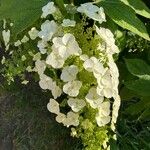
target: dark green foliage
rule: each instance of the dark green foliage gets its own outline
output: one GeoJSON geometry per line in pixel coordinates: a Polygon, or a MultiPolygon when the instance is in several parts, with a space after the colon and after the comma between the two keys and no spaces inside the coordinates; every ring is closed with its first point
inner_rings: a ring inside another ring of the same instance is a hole
{"type": "Polygon", "coordinates": [[[118,137],[117,146],[119,149],[120,150],[149,150],[150,148],[150,127],[150,122],[141,122],[135,119],[129,119],[129,117],[124,115],[120,115],[120,117],[118,121],[118,137]]]}
{"type": "Polygon", "coordinates": [[[150,46],[150,42],[147,41],[142,39],[135,35],[128,33],[130,34],[126,34],[127,42],[126,40],[126,45],[120,54],[118,61],[118,65],[120,74],[120,93],[122,101],[121,109],[120,109],[118,122],[117,123],[117,134],[118,138],[117,143],[113,143],[113,144],[115,148],[114,150],[118,148],[120,150],[149,150],[150,148],[150,113],[150,97],[146,96],[141,96],[141,94],[145,93],[149,94],[150,88],[150,84],[148,80],[149,72],[150,61],[149,57],[150,51],[149,52],[150,46]],[[135,82],[136,80],[145,81],[145,85],[141,86],[135,82]],[[131,83],[135,85],[134,89],[128,88],[131,83]],[[147,93],[146,90],[146,86],[147,88],[147,93]]]}

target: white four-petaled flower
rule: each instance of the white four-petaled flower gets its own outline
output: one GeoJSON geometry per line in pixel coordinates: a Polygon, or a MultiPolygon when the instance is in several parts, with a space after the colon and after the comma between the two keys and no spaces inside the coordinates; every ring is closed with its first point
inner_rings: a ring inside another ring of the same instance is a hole
{"type": "Polygon", "coordinates": [[[41,73],[40,78],[39,84],[42,89],[46,90],[47,89],[51,90],[53,86],[53,82],[52,78],[51,78],[44,74],[42,74],[41,73]]]}
{"type": "Polygon", "coordinates": [[[102,75],[105,71],[105,69],[103,65],[97,58],[93,56],[93,57],[90,58],[85,60],[84,64],[83,65],[86,70],[90,72],[93,72],[94,76],[97,78],[102,75]]]}
{"type": "Polygon", "coordinates": [[[52,84],[52,86],[51,91],[54,98],[55,99],[61,95],[62,94],[62,90],[58,85],[57,87],[55,80],[52,84]]]}
{"type": "Polygon", "coordinates": [[[31,40],[35,40],[38,36],[39,31],[34,27],[33,28],[32,27],[30,31],[28,31],[29,37],[30,35],[31,40]]]}
{"type": "Polygon", "coordinates": [[[50,2],[42,8],[43,13],[42,14],[41,18],[45,18],[50,14],[51,14],[55,13],[56,9],[54,5],[54,2],[50,2]]]}
{"type": "Polygon", "coordinates": [[[41,40],[39,41],[38,42],[37,47],[38,47],[41,54],[45,54],[47,52],[47,48],[48,44],[46,41],[42,40],[41,40]]]}
{"type": "Polygon", "coordinates": [[[63,122],[64,125],[68,127],[72,125],[73,126],[78,126],[79,124],[79,114],[75,113],[71,111],[67,113],[67,117],[66,118],[63,122]]]}
{"type": "Polygon", "coordinates": [[[109,123],[110,121],[110,115],[109,117],[110,111],[110,102],[106,101],[107,102],[103,102],[99,108],[99,111],[96,116],[96,120],[99,127],[100,125],[100,127],[105,125],[109,123]]]}
{"type": "Polygon", "coordinates": [[[63,92],[69,95],[69,96],[76,97],[79,93],[79,91],[82,85],[82,82],[80,81],[74,80],[76,81],[71,81],[67,83],[63,86],[63,92]]]}
{"type": "Polygon", "coordinates": [[[38,59],[35,63],[35,68],[39,75],[42,75],[44,72],[46,68],[46,66],[45,61],[39,60],[38,59]]]}
{"type": "Polygon", "coordinates": [[[54,45],[53,46],[53,50],[54,48],[57,52],[58,51],[59,54],[62,58],[66,59],[71,55],[79,55],[81,54],[81,50],[76,40],[75,39],[75,38],[72,34],[68,33],[67,33],[62,37],[55,37],[53,40],[54,45]]]}
{"type": "Polygon", "coordinates": [[[56,117],[56,121],[59,123],[63,123],[66,118],[66,115],[62,113],[58,113],[56,117]]]}
{"type": "Polygon", "coordinates": [[[54,68],[62,68],[64,64],[65,61],[64,60],[59,54],[57,51],[52,51],[48,56],[46,59],[46,63],[49,65],[50,65],[54,68]]]}
{"type": "Polygon", "coordinates": [[[100,76],[102,77],[97,78],[98,85],[97,89],[97,93],[102,96],[106,96],[104,97],[109,98],[113,97],[113,92],[114,92],[113,88],[112,79],[109,68],[103,75],[104,76],[100,76]]]}
{"type": "Polygon", "coordinates": [[[50,99],[49,103],[47,105],[47,109],[52,113],[59,114],[60,111],[59,104],[55,99],[50,99]]]}
{"type": "Polygon", "coordinates": [[[71,111],[67,113],[67,115],[64,114],[59,112],[56,117],[56,121],[59,123],[63,123],[63,125],[68,127],[71,126],[78,126],[79,124],[79,114],[75,113],[71,111]]]}
{"type": "Polygon", "coordinates": [[[104,98],[105,97],[101,96],[98,95],[95,87],[92,87],[89,91],[85,98],[92,108],[95,108],[93,109],[100,107],[101,103],[103,102],[104,98]]]}
{"type": "Polygon", "coordinates": [[[65,82],[72,81],[76,79],[76,76],[78,72],[78,67],[74,65],[70,65],[72,66],[67,66],[63,68],[61,76],[61,80],[63,80],[65,82]]]}
{"type": "Polygon", "coordinates": [[[57,31],[58,27],[54,20],[51,21],[47,20],[41,25],[41,30],[38,34],[38,35],[42,40],[46,41],[50,41],[52,37],[57,31]]]}
{"type": "Polygon", "coordinates": [[[86,104],[84,100],[76,98],[69,98],[69,100],[67,102],[68,104],[74,112],[79,112],[82,108],[86,106],[86,104]]]}

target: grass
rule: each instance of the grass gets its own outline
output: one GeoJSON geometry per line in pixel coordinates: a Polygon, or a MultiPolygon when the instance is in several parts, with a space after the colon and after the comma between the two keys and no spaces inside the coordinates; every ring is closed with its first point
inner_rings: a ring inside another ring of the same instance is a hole
{"type": "Polygon", "coordinates": [[[70,133],[69,129],[68,129],[55,121],[54,116],[47,110],[46,106],[49,100],[50,96],[50,94],[45,92],[44,94],[38,86],[36,83],[28,85],[28,87],[23,87],[19,85],[15,85],[15,87],[11,92],[6,94],[6,95],[1,102],[1,107],[3,112],[0,117],[1,121],[0,126],[0,137],[3,141],[7,137],[9,136],[12,142],[11,143],[13,148],[19,150],[79,150],[81,149],[80,140],[70,137],[70,133]],[[13,95],[11,95],[12,91],[16,91],[18,92],[13,92],[13,95]],[[10,128],[7,127],[10,126],[10,128]]]}

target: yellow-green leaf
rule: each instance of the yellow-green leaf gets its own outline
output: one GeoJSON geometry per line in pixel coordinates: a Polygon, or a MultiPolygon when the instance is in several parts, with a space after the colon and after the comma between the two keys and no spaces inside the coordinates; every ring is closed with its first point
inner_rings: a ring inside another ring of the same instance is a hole
{"type": "Polygon", "coordinates": [[[134,9],[136,13],[147,18],[150,18],[150,10],[145,4],[142,0],[120,0],[123,2],[127,5],[131,7],[133,9],[134,9]]]}

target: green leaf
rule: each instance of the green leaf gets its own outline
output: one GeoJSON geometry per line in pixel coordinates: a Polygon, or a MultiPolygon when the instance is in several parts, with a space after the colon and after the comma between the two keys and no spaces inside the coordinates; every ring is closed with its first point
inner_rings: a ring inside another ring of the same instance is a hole
{"type": "Polygon", "coordinates": [[[135,94],[135,93],[124,86],[125,87],[121,88],[120,95],[122,101],[130,101],[133,97],[137,97],[138,95],[135,94]]]}
{"type": "Polygon", "coordinates": [[[134,10],[130,7],[126,5],[122,2],[118,0],[105,0],[100,2],[99,1],[98,5],[103,7],[107,15],[117,24],[123,28],[129,30],[134,33],[146,39],[146,40],[150,40],[150,38],[147,32],[145,25],[137,18],[134,10]]]}
{"type": "Polygon", "coordinates": [[[131,7],[131,8],[135,10],[136,13],[147,18],[150,18],[150,9],[146,6],[144,2],[141,1],[143,0],[120,0],[123,2],[127,5],[131,7]]]}
{"type": "Polygon", "coordinates": [[[148,79],[140,79],[133,81],[125,82],[126,87],[131,90],[138,94],[138,95],[145,96],[150,96],[150,75],[148,79]]]}
{"type": "Polygon", "coordinates": [[[42,13],[42,7],[46,4],[48,0],[1,0],[0,11],[0,20],[5,19],[10,19],[14,24],[12,28],[12,30],[15,35],[22,31],[33,24],[33,23],[39,19],[42,13]]]}
{"type": "Polygon", "coordinates": [[[145,78],[147,76],[145,75],[150,75],[150,67],[146,62],[141,59],[125,59],[125,61],[128,71],[132,74],[140,78],[143,78],[141,77],[145,78]]]}
{"type": "Polygon", "coordinates": [[[150,107],[149,107],[140,115],[141,116],[137,119],[145,121],[149,121],[150,119],[150,107]]]}
{"type": "Polygon", "coordinates": [[[130,114],[131,115],[136,115],[140,113],[147,108],[150,107],[150,97],[142,97],[142,99],[140,101],[133,105],[131,105],[126,109],[126,113],[130,114]]]}

